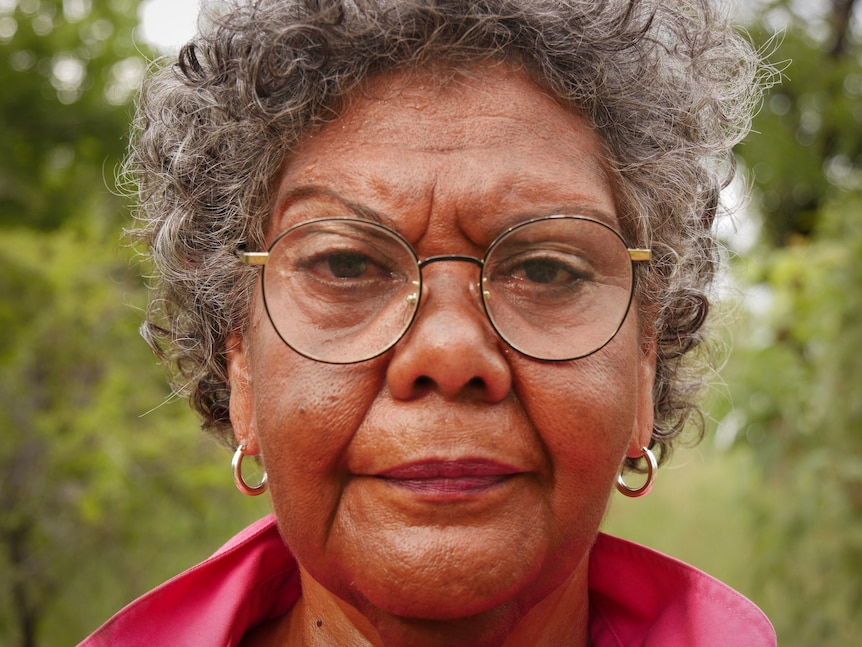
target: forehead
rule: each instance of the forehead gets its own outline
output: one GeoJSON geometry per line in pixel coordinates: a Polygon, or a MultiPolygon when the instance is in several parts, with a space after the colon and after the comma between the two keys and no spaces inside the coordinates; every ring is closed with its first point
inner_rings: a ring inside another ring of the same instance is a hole
{"type": "Polygon", "coordinates": [[[341,115],[304,141],[287,160],[277,190],[274,226],[278,230],[299,220],[326,214],[308,213],[308,203],[348,203],[360,216],[387,219],[393,212],[414,214],[410,222],[386,222],[415,237],[433,224],[434,213],[470,214],[468,228],[506,226],[526,218],[558,212],[577,212],[615,222],[613,194],[600,138],[582,117],[562,106],[522,71],[503,63],[483,65],[446,76],[429,72],[389,75],[375,78],[348,97],[341,115]]]}
{"type": "Polygon", "coordinates": [[[423,71],[385,75],[370,80],[350,96],[340,123],[342,128],[351,128],[383,144],[402,144],[412,140],[423,148],[442,152],[458,150],[467,145],[477,147],[491,147],[518,142],[526,126],[530,127],[537,144],[550,141],[575,129],[589,130],[581,117],[566,109],[529,77],[523,69],[500,62],[479,65],[455,72],[423,71]],[[433,143],[424,137],[433,133],[433,143]]]}

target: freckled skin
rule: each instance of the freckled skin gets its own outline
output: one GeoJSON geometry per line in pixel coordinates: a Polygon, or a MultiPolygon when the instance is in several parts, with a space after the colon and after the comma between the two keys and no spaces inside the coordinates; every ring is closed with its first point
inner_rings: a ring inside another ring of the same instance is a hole
{"type": "MultiPolygon", "coordinates": [[[[586,561],[624,455],[637,456],[648,441],[652,422],[653,354],[641,344],[634,308],[617,336],[600,352],[576,361],[555,363],[532,360],[510,349],[496,335],[484,315],[477,290],[478,268],[467,263],[438,263],[424,268],[425,292],[415,324],[393,349],[376,359],[353,365],[328,365],[303,358],[286,346],[273,330],[257,293],[249,329],[232,337],[229,361],[232,390],[231,415],[238,440],[263,457],[279,529],[303,568],[303,587],[336,600],[354,620],[344,624],[373,645],[550,644],[563,637],[575,645],[586,641],[586,561]],[[495,489],[460,502],[430,502],[374,475],[418,460],[479,458],[517,467],[519,474],[495,489]]],[[[269,242],[292,224],[324,216],[361,216],[371,212],[406,237],[422,257],[439,254],[482,255],[489,242],[505,228],[528,218],[556,213],[590,213],[618,226],[615,204],[598,137],[583,120],[560,107],[521,72],[499,65],[478,68],[472,75],[441,84],[424,77],[377,79],[339,118],[308,140],[286,161],[268,234],[269,242]]]]}

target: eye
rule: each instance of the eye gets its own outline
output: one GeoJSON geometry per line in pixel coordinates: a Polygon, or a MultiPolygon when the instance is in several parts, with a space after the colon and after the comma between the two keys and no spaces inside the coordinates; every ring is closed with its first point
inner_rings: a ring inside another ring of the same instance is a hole
{"type": "Polygon", "coordinates": [[[495,279],[511,283],[519,283],[544,288],[564,288],[574,286],[582,282],[590,280],[591,274],[588,269],[589,265],[585,260],[573,254],[556,252],[541,251],[519,254],[506,260],[495,269],[495,279]]]}
{"type": "Polygon", "coordinates": [[[353,250],[333,250],[325,251],[321,250],[307,258],[301,265],[314,276],[324,281],[349,282],[386,279],[397,273],[392,261],[380,254],[371,255],[353,250]]]}
{"type": "Polygon", "coordinates": [[[343,252],[329,255],[320,261],[319,265],[325,264],[325,266],[333,277],[343,279],[360,278],[367,272],[369,264],[369,260],[366,256],[357,253],[343,252]]]}
{"type": "Polygon", "coordinates": [[[521,274],[525,280],[542,285],[564,283],[579,278],[587,278],[584,274],[569,266],[552,259],[531,259],[523,262],[516,271],[514,275],[521,274]]]}

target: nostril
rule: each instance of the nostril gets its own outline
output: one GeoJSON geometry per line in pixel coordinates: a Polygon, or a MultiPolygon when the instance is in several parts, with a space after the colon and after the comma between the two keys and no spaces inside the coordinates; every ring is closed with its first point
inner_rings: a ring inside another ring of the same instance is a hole
{"type": "MultiPolygon", "coordinates": [[[[419,395],[426,394],[437,389],[440,385],[433,377],[426,375],[419,375],[413,382],[413,395],[419,395]]],[[[487,390],[488,385],[485,379],[479,376],[475,376],[464,383],[462,388],[466,387],[467,390],[479,392],[487,390]]]]}
{"type": "Polygon", "coordinates": [[[415,385],[421,389],[427,389],[433,387],[434,382],[429,376],[421,375],[415,379],[415,385]]]}
{"type": "Polygon", "coordinates": [[[469,386],[477,388],[482,389],[486,388],[486,382],[484,378],[476,376],[472,378],[468,381],[469,386]]]}

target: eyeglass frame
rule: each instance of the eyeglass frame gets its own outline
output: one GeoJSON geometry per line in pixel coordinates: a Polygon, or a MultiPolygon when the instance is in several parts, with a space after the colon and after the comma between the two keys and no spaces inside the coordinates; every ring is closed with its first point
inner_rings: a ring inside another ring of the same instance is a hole
{"type": "MultiPolygon", "coordinates": [[[[555,214],[522,221],[506,229],[495,237],[487,247],[482,258],[457,254],[435,255],[422,259],[407,239],[397,231],[377,221],[360,218],[338,216],[318,218],[295,224],[279,234],[269,246],[267,251],[249,252],[240,247],[235,253],[245,265],[264,268],[273,249],[283,238],[298,228],[314,223],[346,221],[363,223],[377,227],[396,237],[412,255],[418,270],[417,297],[410,320],[399,335],[380,351],[361,359],[342,362],[320,359],[298,349],[285,339],[272,317],[266,298],[262,279],[261,291],[264,296],[264,305],[271,324],[281,340],[291,349],[306,358],[326,364],[347,365],[365,362],[379,357],[389,351],[404,337],[414,324],[421,305],[424,267],[433,263],[448,261],[473,263],[480,268],[480,276],[484,279],[484,269],[489,255],[495,248],[500,240],[517,230],[534,223],[558,219],[568,219],[592,222],[605,228],[618,238],[628,253],[631,263],[649,263],[652,259],[652,248],[629,247],[622,235],[607,223],[594,217],[576,214],[555,214]]],[[[538,361],[555,362],[573,361],[587,357],[599,351],[614,339],[628,317],[634,296],[635,274],[633,266],[628,301],[625,312],[613,333],[598,347],[586,353],[568,358],[543,358],[526,353],[508,341],[498,328],[488,310],[486,290],[479,284],[482,295],[481,301],[485,315],[495,333],[509,347],[524,356],[538,361]]]]}

